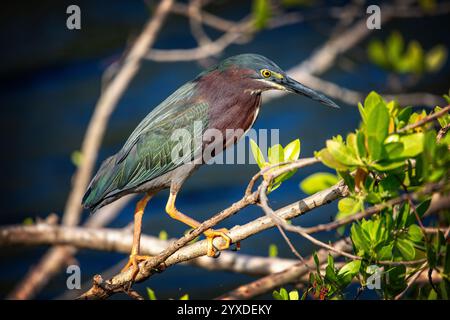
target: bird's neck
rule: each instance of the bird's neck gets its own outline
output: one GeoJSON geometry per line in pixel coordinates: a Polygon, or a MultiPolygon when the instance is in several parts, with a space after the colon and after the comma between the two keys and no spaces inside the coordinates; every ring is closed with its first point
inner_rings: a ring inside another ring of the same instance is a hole
{"type": "MultiPolygon", "coordinates": [[[[248,90],[248,79],[242,78],[245,71],[232,69],[220,71],[214,71],[202,77],[198,82],[198,97],[205,100],[209,106],[209,128],[213,128],[221,131],[226,136],[226,130],[245,133],[251,128],[258,114],[261,103],[261,92],[255,88],[252,90],[248,90]]],[[[243,134],[238,134],[239,139],[243,134]]],[[[225,143],[229,145],[229,141],[225,143]]]]}

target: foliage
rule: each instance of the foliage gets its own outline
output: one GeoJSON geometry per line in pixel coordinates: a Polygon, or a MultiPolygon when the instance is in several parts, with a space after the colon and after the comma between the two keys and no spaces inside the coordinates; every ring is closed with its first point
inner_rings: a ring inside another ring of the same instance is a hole
{"type": "MultiPolygon", "coordinates": [[[[147,295],[149,300],[157,300],[156,294],[155,293],[152,289],[147,287],[146,289],[147,291],[147,295]]],[[[184,294],[178,299],[181,300],[189,300],[189,294],[184,294]]]]}
{"type": "Polygon", "coordinates": [[[305,179],[301,182],[300,187],[305,194],[313,194],[324,189],[331,187],[339,181],[339,177],[333,174],[325,172],[319,172],[309,176],[309,177],[305,179]]]}
{"type": "Polygon", "coordinates": [[[330,299],[340,299],[344,297],[343,291],[351,282],[356,275],[358,274],[361,267],[361,261],[357,260],[351,261],[347,263],[339,269],[335,267],[334,257],[328,254],[327,265],[323,276],[320,269],[321,265],[318,258],[317,253],[313,255],[316,267],[316,272],[310,274],[310,288],[305,292],[310,292],[317,298],[321,300],[330,299]]]}
{"type": "Polygon", "coordinates": [[[252,16],[254,25],[257,30],[259,30],[265,28],[271,16],[271,12],[270,1],[268,0],[253,0],[252,7],[252,16]]]}
{"type": "Polygon", "coordinates": [[[447,58],[447,50],[445,46],[441,45],[437,45],[426,52],[418,41],[410,41],[406,46],[403,36],[398,32],[392,32],[384,43],[380,40],[376,39],[371,41],[368,46],[368,56],[370,61],[382,68],[387,70],[402,74],[422,74],[425,72],[436,72],[443,66],[447,58]]]}
{"type": "Polygon", "coordinates": [[[293,290],[289,292],[284,288],[282,288],[278,291],[274,290],[272,294],[275,300],[299,300],[299,294],[297,290],[293,290]]]}
{"type": "Polygon", "coordinates": [[[278,255],[278,249],[277,245],[273,244],[270,244],[268,253],[269,257],[277,257],[278,255]]]}
{"type": "MultiPolygon", "coordinates": [[[[291,142],[283,148],[280,144],[275,145],[269,148],[267,157],[268,161],[266,161],[264,155],[255,141],[251,139],[250,142],[252,152],[255,159],[258,165],[262,170],[268,167],[274,166],[272,168],[267,170],[266,174],[283,167],[283,165],[275,166],[280,163],[297,160],[299,157],[301,148],[301,144],[299,138],[291,142]]],[[[297,170],[292,170],[275,178],[269,186],[268,191],[271,192],[278,188],[282,182],[288,179],[294,175],[297,170]]]]}
{"type": "Polygon", "coordinates": [[[161,240],[168,240],[168,234],[165,230],[161,230],[159,233],[158,238],[161,240]]]}
{"type": "MultiPolygon", "coordinates": [[[[393,298],[407,288],[407,280],[419,270],[418,266],[426,260],[431,270],[440,273],[444,280],[439,288],[430,283],[432,290],[427,292],[427,298],[448,297],[449,292],[450,250],[442,234],[427,235],[420,225],[431,202],[430,195],[416,196],[414,202],[409,194],[405,199],[405,194],[422,190],[427,186],[439,184],[443,187],[439,190],[449,192],[450,136],[446,135],[441,139],[437,139],[437,133],[431,121],[423,121],[430,113],[423,110],[414,110],[410,107],[401,107],[394,101],[387,102],[375,92],[371,92],[362,104],[357,104],[362,123],[359,128],[345,137],[338,135],[326,141],[326,147],[315,153],[316,158],[337,173],[318,172],[306,178],[299,185],[305,193],[312,194],[330,187],[343,180],[349,190],[349,195],[338,202],[337,220],[365,211],[367,206],[380,205],[379,213],[352,223],[349,230],[354,252],[359,258],[348,262],[339,269],[335,267],[333,256],[329,256],[324,276],[320,271],[318,259],[315,255],[317,272],[310,275],[310,287],[304,292],[303,299],[309,293],[320,299],[342,299],[346,288],[356,276],[359,280],[363,289],[369,287],[376,269],[383,269],[382,273],[378,275],[379,287],[374,287],[382,297],[388,299],[393,298]],[[396,200],[395,205],[389,206],[386,202],[396,200]]],[[[297,160],[300,154],[300,140],[296,139],[284,148],[280,144],[270,147],[266,158],[254,140],[250,141],[253,154],[264,175],[287,165],[286,162],[297,160]]],[[[294,174],[295,169],[275,179],[268,190],[273,191],[294,174]]],[[[274,299],[289,300],[289,293],[284,288],[273,293],[274,299]]],[[[450,116],[447,112],[438,118],[439,127],[446,127],[450,122],[450,116]]],[[[268,256],[276,256],[277,250],[271,245],[268,256]]],[[[337,229],[340,234],[345,233],[345,225],[337,229]]],[[[432,112],[441,112],[443,108],[437,107],[432,112]]],[[[450,101],[449,96],[444,96],[446,100],[450,101]]]]}
{"type": "MultiPolygon", "coordinates": [[[[407,192],[417,191],[432,183],[441,183],[448,188],[450,161],[450,140],[448,135],[439,141],[435,130],[430,123],[419,126],[413,125],[427,116],[427,111],[415,111],[410,107],[402,108],[394,101],[387,102],[375,92],[371,92],[362,104],[358,105],[361,118],[361,125],[356,131],[347,135],[345,139],[340,135],[326,141],[326,147],[315,154],[326,166],[336,170],[336,175],[343,179],[350,191],[350,196],[339,200],[337,220],[365,210],[366,205],[383,204],[407,192]]],[[[378,214],[351,224],[350,236],[355,254],[362,259],[350,262],[338,271],[329,257],[325,276],[320,275],[319,268],[311,280],[312,290],[318,298],[342,298],[343,290],[357,273],[363,287],[372,274],[368,270],[370,266],[380,264],[384,269],[380,289],[376,291],[384,298],[392,298],[405,289],[408,278],[419,270],[406,267],[405,261],[419,261],[426,259],[430,268],[439,271],[444,278],[449,278],[450,262],[447,257],[449,249],[441,233],[434,235],[424,234],[418,219],[422,219],[430,203],[430,196],[423,196],[417,205],[408,200],[394,206],[386,206],[378,214]],[[384,262],[398,262],[400,265],[386,264],[384,262]]],[[[337,180],[329,175],[320,173],[306,178],[301,184],[302,189],[313,192],[326,188],[337,180]]],[[[443,288],[433,289],[438,297],[448,296],[448,281],[445,279],[443,288]]],[[[448,113],[438,119],[441,127],[446,126],[450,121],[448,113]]],[[[436,107],[433,112],[439,112],[442,108],[436,107]]]]}
{"type": "Polygon", "coordinates": [[[77,167],[79,167],[81,165],[83,158],[83,157],[82,153],[78,150],[71,152],[71,160],[72,164],[73,164],[77,167]]]}

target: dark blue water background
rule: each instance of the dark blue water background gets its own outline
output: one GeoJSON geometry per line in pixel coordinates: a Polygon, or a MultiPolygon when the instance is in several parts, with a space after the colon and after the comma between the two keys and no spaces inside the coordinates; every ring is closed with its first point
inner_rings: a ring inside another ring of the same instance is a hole
{"type": "MultiPolygon", "coordinates": [[[[99,93],[102,73],[108,65],[119,58],[126,43],[138,35],[150,12],[142,1],[104,1],[73,1],[82,8],[82,31],[68,31],[65,27],[65,9],[69,3],[65,1],[18,2],[5,7],[1,14],[0,33],[2,47],[0,96],[2,100],[0,121],[2,144],[1,169],[2,173],[0,215],[0,224],[20,223],[26,218],[46,217],[51,212],[62,213],[75,168],[71,161],[71,153],[79,148],[99,93]]],[[[308,157],[321,148],[327,138],[353,130],[360,123],[356,106],[342,105],[341,111],[332,110],[299,96],[289,95],[265,104],[254,127],[258,129],[280,128],[280,143],[285,144],[298,137],[302,143],[301,156],[308,157]]],[[[178,87],[195,76],[203,68],[195,62],[169,63],[146,62],[116,108],[103,141],[98,163],[119,149],[132,130],[148,112],[178,87]]],[[[216,165],[202,167],[184,186],[177,203],[179,208],[199,220],[204,220],[241,197],[249,179],[258,169],[256,165],[216,165]]],[[[261,32],[248,44],[229,46],[223,57],[246,52],[254,52],[268,56],[285,69],[295,66],[326,40],[334,23],[330,18],[261,32]]],[[[153,288],[159,298],[176,298],[187,292],[193,298],[211,298],[252,279],[248,276],[222,272],[208,272],[194,267],[176,266],[138,286],[142,290],[147,286],[153,288]]],[[[358,90],[385,90],[386,74],[366,61],[365,42],[338,60],[337,65],[325,74],[324,78],[358,90]],[[339,64],[352,65],[352,70],[344,70],[339,64]]],[[[8,248],[0,252],[0,295],[4,296],[39,258],[46,248],[8,248]]],[[[448,32],[441,27],[448,17],[422,20],[401,20],[385,26],[376,35],[383,38],[392,29],[400,30],[409,38],[418,39],[427,48],[437,43],[449,44],[448,32]]],[[[144,222],[144,233],[156,235],[164,228],[172,238],[187,230],[185,226],[170,219],[163,211],[168,192],[161,192],[149,205],[144,222]]],[[[189,27],[186,18],[172,15],[162,30],[155,48],[188,48],[197,45],[188,33],[189,27]]],[[[280,257],[294,258],[276,230],[269,230],[242,242],[242,253],[267,256],[270,243],[278,244],[280,257]]],[[[81,250],[77,257],[82,269],[83,281],[115,264],[126,255],[81,250]]],[[[298,187],[299,181],[317,170],[328,171],[324,166],[302,169],[271,196],[271,203],[275,209],[305,196],[298,187]]],[[[220,1],[209,10],[223,17],[238,20],[249,12],[250,4],[246,1],[220,1]]],[[[414,89],[442,94],[449,89],[448,63],[440,73],[425,77],[414,89]]],[[[330,221],[337,207],[333,204],[294,221],[304,226],[330,221]]],[[[260,209],[252,206],[222,223],[223,228],[252,221],[263,214],[260,209]]],[[[40,294],[38,298],[52,298],[65,291],[65,274],[54,279],[40,294]]],[[[130,203],[111,227],[124,227],[132,220],[134,203],[130,203]]],[[[290,238],[303,255],[310,254],[314,247],[295,235],[290,238]]],[[[322,239],[336,239],[336,235],[318,235],[322,239]]],[[[217,36],[216,31],[207,29],[211,36],[217,36]]]]}

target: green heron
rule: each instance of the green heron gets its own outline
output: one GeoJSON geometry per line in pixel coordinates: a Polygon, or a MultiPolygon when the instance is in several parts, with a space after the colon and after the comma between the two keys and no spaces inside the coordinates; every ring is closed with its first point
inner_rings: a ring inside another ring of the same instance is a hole
{"type": "MultiPolygon", "coordinates": [[[[201,73],[193,80],[183,85],[147,115],[132,133],[119,152],[105,160],[91,182],[82,201],[84,206],[93,212],[125,195],[132,193],[145,193],[144,197],[137,203],[134,215],[134,228],[133,243],[129,260],[123,270],[132,267],[134,276],[138,271],[138,262],[148,258],[139,254],[139,249],[142,218],[147,202],[159,191],[170,188],[170,193],[166,207],[169,216],[194,228],[200,226],[199,222],[177,210],[175,202],[178,193],[185,180],[194,172],[196,168],[207,160],[202,155],[202,151],[214,142],[203,141],[195,147],[188,141],[190,151],[182,157],[185,161],[174,161],[172,151],[179,142],[170,138],[176,129],[184,129],[193,135],[204,134],[207,129],[215,129],[223,133],[223,141],[219,141],[222,150],[234,143],[251,128],[257,117],[261,103],[261,92],[273,89],[293,92],[308,97],[328,106],[338,108],[336,104],[324,96],[305,86],[291,78],[272,61],[260,55],[254,54],[243,54],[228,58],[201,73]],[[238,136],[227,137],[226,129],[242,133],[238,136]],[[193,124],[200,123],[200,127],[193,124]]],[[[229,248],[232,242],[225,229],[211,230],[205,232],[208,244],[207,256],[215,256],[218,251],[229,248]],[[221,248],[215,248],[212,241],[217,237],[222,237],[225,241],[221,248]]]]}

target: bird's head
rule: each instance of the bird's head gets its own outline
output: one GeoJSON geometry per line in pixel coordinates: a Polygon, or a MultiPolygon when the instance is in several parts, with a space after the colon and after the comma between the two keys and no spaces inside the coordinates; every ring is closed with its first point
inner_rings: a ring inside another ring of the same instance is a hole
{"type": "Polygon", "coordinates": [[[218,64],[214,69],[227,70],[231,68],[237,69],[246,81],[245,84],[249,86],[245,89],[255,92],[265,91],[274,89],[291,92],[306,96],[323,104],[335,108],[340,108],[335,103],[325,96],[312,89],[307,87],[290,77],[279,67],[272,61],[265,57],[257,54],[242,54],[227,58],[218,64]]]}

